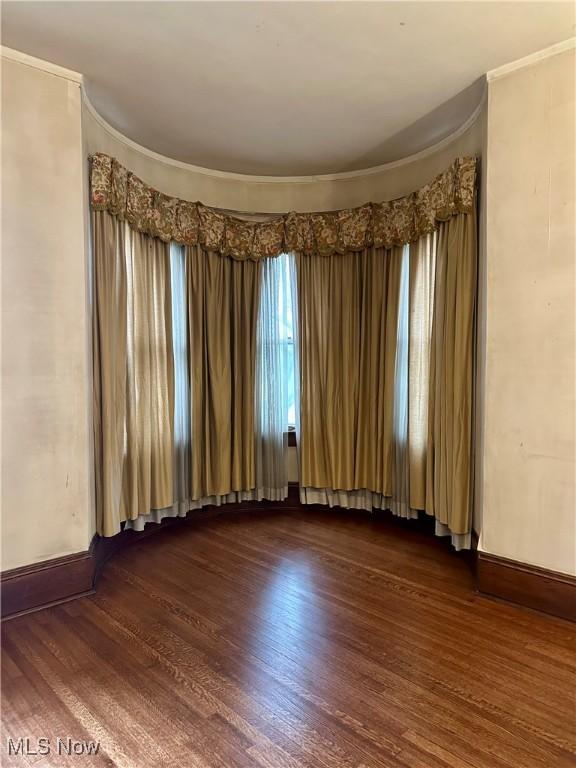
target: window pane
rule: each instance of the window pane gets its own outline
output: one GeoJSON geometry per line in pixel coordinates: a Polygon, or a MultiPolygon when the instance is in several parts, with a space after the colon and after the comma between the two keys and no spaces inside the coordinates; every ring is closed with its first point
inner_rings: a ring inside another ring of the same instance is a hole
{"type": "Polygon", "coordinates": [[[260,433],[269,435],[273,431],[279,431],[280,435],[296,423],[295,382],[295,362],[292,296],[292,281],[291,255],[284,253],[280,256],[266,261],[263,267],[257,339],[257,391],[260,433]]]}

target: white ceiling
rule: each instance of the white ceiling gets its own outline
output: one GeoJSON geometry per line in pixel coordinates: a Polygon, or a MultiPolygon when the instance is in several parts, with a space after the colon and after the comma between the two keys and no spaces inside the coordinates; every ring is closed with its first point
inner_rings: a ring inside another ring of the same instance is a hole
{"type": "Polygon", "coordinates": [[[91,103],[110,124],[135,141],[169,157],[212,169],[263,175],[305,175],[360,169],[395,160],[425,148],[451,133],[472,113],[481,95],[483,73],[574,35],[574,4],[568,2],[42,2],[2,2],[2,44],[85,74],[91,103]]]}

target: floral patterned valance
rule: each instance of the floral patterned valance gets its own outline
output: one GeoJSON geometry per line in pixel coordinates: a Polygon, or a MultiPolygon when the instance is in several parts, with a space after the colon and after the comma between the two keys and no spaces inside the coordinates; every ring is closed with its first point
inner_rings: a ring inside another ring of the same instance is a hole
{"type": "Polygon", "coordinates": [[[286,251],[325,254],[362,250],[366,246],[387,247],[404,244],[436,229],[438,221],[445,220],[458,213],[470,213],[474,205],[476,177],[476,161],[474,157],[459,158],[444,172],[416,192],[392,201],[366,204],[360,207],[325,213],[289,213],[265,222],[246,221],[210,207],[168,196],[155,190],[121,165],[115,158],[97,152],[91,159],[91,205],[94,210],[105,210],[127,221],[134,228],[166,241],[173,241],[187,245],[199,244],[208,250],[217,251],[238,260],[272,257],[286,251]]]}

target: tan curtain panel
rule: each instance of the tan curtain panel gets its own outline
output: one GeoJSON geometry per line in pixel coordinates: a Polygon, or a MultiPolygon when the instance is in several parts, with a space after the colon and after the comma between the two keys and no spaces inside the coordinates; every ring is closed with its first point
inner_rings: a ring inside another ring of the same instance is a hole
{"type": "Polygon", "coordinates": [[[254,408],[256,341],[256,326],[258,315],[260,264],[251,261],[239,262],[196,247],[187,248],[188,274],[192,447],[192,499],[252,489],[256,486],[254,431],[254,408]]]}
{"type": "Polygon", "coordinates": [[[426,480],[426,510],[454,534],[469,534],[472,522],[473,420],[473,364],[477,271],[477,236],[476,217],[474,213],[470,215],[461,215],[441,224],[437,236],[433,322],[431,335],[426,480]]]}
{"type": "Polygon", "coordinates": [[[402,248],[368,249],[360,253],[318,257],[300,255],[297,259],[299,310],[300,374],[300,481],[303,486],[343,490],[366,489],[385,495],[391,495],[394,466],[393,416],[397,318],[402,248]]]}
{"type": "Polygon", "coordinates": [[[128,368],[126,415],[126,453],[122,511],[125,519],[134,519],[152,509],[163,508],[173,503],[173,373],[170,264],[168,244],[129,229],[127,250],[128,368]]]}
{"type": "Polygon", "coordinates": [[[121,522],[172,504],[173,490],[173,371],[169,247],[160,241],[129,229],[105,212],[93,212],[94,261],[94,399],[96,458],[96,491],[98,515],[98,530],[106,536],[119,532],[121,522]]]}
{"type": "Polygon", "coordinates": [[[403,516],[415,517],[420,510],[436,517],[438,534],[451,536],[456,547],[468,546],[472,517],[472,443],[473,361],[477,258],[475,214],[460,214],[440,224],[438,232],[423,236],[405,248],[375,249],[333,257],[299,255],[298,260],[301,414],[300,448],[302,501],[357,508],[385,508],[403,516]]]}
{"type": "Polygon", "coordinates": [[[93,414],[94,425],[96,526],[98,532],[104,535],[112,535],[118,532],[120,525],[120,504],[122,496],[125,440],[125,413],[127,366],[127,312],[125,244],[125,224],[105,211],[96,211],[92,213],[93,265],[93,414]]]}
{"type": "MultiPolygon", "coordinates": [[[[163,517],[180,515],[208,504],[282,497],[286,473],[270,469],[266,448],[270,435],[255,428],[256,411],[265,405],[256,386],[257,322],[260,304],[261,263],[251,261],[239,262],[198,247],[170,249],[168,244],[137,231],[105,211],[94,211],[92,219],[94,251],[94,418],[97,531],[108,537],[120,532],[123,523],[140,531],[147,522],[159,522],[163,517]],[[267,467],[265,486],[258,484],[258,467],[267,467]]],[[[265,424],[265,414],[259,412],[259,422],[265,424]]]]}
{"type": "Polygon", "coordinates": [[[219,505],[234,502],[284,498],[287,492],[284,435],[278,421],[279,415],[268,391],[265,397],[255,378],[264,379],[273,390],[279,382],[269,355],[262,360],[262,351],[267,345],[270,336],[256,330],[255,315],[258,309],[260,322],[266,321],[260,273],[266,270],[267,263],[243,265],[197,247],[188,249],[173,243],[170,250],[173,354],[174,367],[173,500],[170,505],[152,510],[126,522],[129,527],[141,531],[148,522],[159,523],[164,517],[185,516],[189,512],[207,505],[219,505]]]}

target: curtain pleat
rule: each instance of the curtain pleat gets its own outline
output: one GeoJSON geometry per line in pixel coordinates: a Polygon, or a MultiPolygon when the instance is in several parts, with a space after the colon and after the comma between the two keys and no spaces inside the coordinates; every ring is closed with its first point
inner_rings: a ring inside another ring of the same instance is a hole
{"type": "Polygon", "coordinates": [[[288,489],[287,456],[288,442],[288,401],[289,377],[293,375],[292,367],[293,353],[292,294],[293,256],[288,254],[262,261],[262,268],[260,300],[257,330],[256,382],[255,393],[255,440],[257,491],[259,499],[281,500],[287,497],[288,489]]]}
{"type": "Polygon", "coordinates": [[[422,510],[426,508],[426,487],[428,428],[428,414],[430,351],[434,303],[436,247],[436,233],[424,236],[410,245],[409,256],[409,320],[408,405],[409,409],[408,432],[409,472],[409,504],[412,509],[422,510]]]}
{"type": "Polygon", "coordinates": [[[436,518],[436,534],[450,535],[456,548],[469,547],[472,515],[472,432],[474,321],[476,286],[476,223],[474,214],[460,214],[440,224],[438,232],[427,235],[401,249],[372,249],[340,256],[298,256],[301,411],[300,457],[301,465],[301,501],[364,509],[381,508],[411,519],[422,510],[436,518]]]}
{"type": "Polygon", "coordinates": [[[105,211],[92,211],[93,262],[93,409],[94,431],[96,523],[97,530],[106,536],[116,534],[120,528],[120,502],[122,494],[125,436],[127,338],[126,286],[125,233],[124,223],[105,211]]]}
{"type": "Polygon", "coordinates": [[[152,509],[163,508],[173,503],[173,411],[174,385],[172,341],[171,290],[169,245],[161,241],[130,229],[127,235],[126,260],[127,270],[127,382],[123,487],[121,513],[123,519],[132,520],[152,509]]]}
{"type": "Polygon", "coordinates": [[[256,333],[258,315],[261,262],[233,260],[195,246],[187,249],[191,405],[191,497],[196,500],[256,489],[254,391],[255,387],[256,333]]]}
{"type": "Polygon", "coordinates": [[[173,374],[170,266],[167,244],[135,232],[106,212],[94,212],[92,221],[94,248],[94,403],[97,530],[105,536],[115,535],[120,529],[121,523],[173,503],[173,374]]]}
{"type": "Polygon", "coordinates": [[[403,248],[368,249],[360,253],[318,257],[298,255],[299,336],[300,358],[300,480],[303,487],[343,490],[366,489],[388,497],[392,492],[394,468],[394,394],[399,292],[403,248]]]}
{"type": "Polygon", "coordinates": [[[433,324],[432,329],[429,384],[428,449],[426,484],[426,511],[436,517],[439,530],[469,537],[472,517],[472,442],[474,318],[477,276],[477,248],[476,216],[471,214],[457,216],[440,224],[437,236],[433,324]]]}

